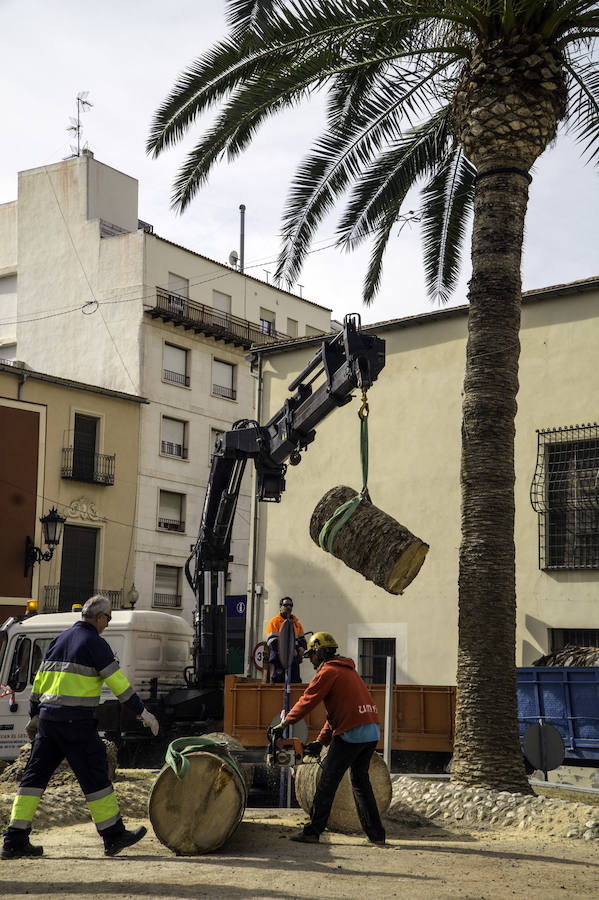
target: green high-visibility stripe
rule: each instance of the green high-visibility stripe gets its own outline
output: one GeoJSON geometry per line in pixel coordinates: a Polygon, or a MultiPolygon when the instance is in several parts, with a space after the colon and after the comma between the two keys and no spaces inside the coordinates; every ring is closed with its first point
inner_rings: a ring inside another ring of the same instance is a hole
{"type": "Polygon", "coordinates": [[[87,804],[91,813],[93,822],[98,826],[107,820],[115,816],[119,817],[119,807],[114,791],[107,796],[96,800],[90,801],[87,804]]]}
{"type": "Polygon", "coordinates": [[[15,797],[12,808],[11,815],[11,820],[18,820],[31,822],[41,798],[40,796],[21,795],[20,794],[15,797]]]}
{"type": "Polygon", "coordinates": [[[126,691],[130,689],[130,683],[120,668],[116,672],[104,680],[106,684],[116,697],[118,697],[126,691]]]}
{"type": "Polygon", "coordinates": [[[78,674],[61,672],[46,671],[37,675],[34,684],[34,693],[41,695],[47,695],[92,698],[101,696],[102,680],[99,676],[87,676],[78,674]]]}

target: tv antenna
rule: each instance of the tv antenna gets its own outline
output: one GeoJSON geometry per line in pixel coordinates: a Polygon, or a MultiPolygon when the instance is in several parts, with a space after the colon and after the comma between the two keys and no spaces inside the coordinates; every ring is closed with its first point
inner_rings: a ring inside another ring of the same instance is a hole
{"type": "Polygon", "coordinates": [[[81,114],[94,105],[86,98],[89,96],[89,91],[83,91],[78,93],[76,97],[77,109],[77,117],[69,117],[71,124],[66,130],[76,136],[77,146],[71,145],[73,155],[79,157],[82,149],[87,150],[88,146],[87,142],[81,148],[81,114]]]}

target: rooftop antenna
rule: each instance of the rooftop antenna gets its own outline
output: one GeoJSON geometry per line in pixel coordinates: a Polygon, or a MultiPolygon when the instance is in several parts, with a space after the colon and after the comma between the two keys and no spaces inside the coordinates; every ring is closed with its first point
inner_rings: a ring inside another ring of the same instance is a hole
{"type": "Polygon", "coordinates": [[[86,99],[89,95],[89,91],[83,91],[78,93],[76,97],[77,109],[77,118],[69,117],[71,124],[66,130],[76,136],[77,142],[76,147],[71,144],[71,149],[76,156],[79,157],[82,149],[88,149],[87,143],[81,148],[81,113],[94,105],[86,99]]]}
{"type": "Polygon", "coordinates": [[[246,207],[244,203],[239,206],[240,214],[240,241],[239,264],[239,269],[242,274],[244,271],[244,262],[245,240],[245,215],[246,207]]]}

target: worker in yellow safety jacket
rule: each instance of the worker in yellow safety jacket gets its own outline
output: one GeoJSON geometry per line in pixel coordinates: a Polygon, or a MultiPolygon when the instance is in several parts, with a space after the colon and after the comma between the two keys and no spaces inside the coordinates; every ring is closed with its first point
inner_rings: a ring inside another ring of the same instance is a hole
{"type": "Polygon", "coordinates": [[[111,619],[111,602],[103,595],[94,595],[83,605],[80,620],[52,640],[34,680],[27,731],[33,742],[31,753],[13,805],[9,825],[5,833],[1,859],[42,856],[43,848],[30,843],[29,837],[34,814],[49,781],[59,764],[66,758],[79,782],[97,829],[104,842],[105,855],[112,856],[143,838],[147,830],[144,826],[131,831],[125,828],[109,775],[105,747],[98,734],[94,712],[99,703],[103,683],[156,735],[159,729],[158,721],[146,708],[127,680],[109,644],[101,635],[111,619]]]}

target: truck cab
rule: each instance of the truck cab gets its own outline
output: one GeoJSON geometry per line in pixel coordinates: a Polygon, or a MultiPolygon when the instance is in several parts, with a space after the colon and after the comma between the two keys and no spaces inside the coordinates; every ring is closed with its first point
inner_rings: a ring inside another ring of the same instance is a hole
{"type": "MultiPolygon", "coordinates": [[[[184,671],[191,662],[192,628],[181,618],[163,612],[142,610],[113,610],[111,621],[102,636],[108,641],[121,665],[122,670],[141,699],[151,705],[174,689],[185,686],[184,671]]],[[[34,615],[23,619],[10,619],[0,627],[0,760],[14,760],[19,754],[20,748],[28,740],[25,729],[29,716],[29,701],[36,672],[52,639],[80,619],[79,612],[34,615]]],[[[101,705],[110,704],[115,715],[98,718],[116,721],[119,705],[108,688],[104,685],[101,696],[101,705]]]]}

